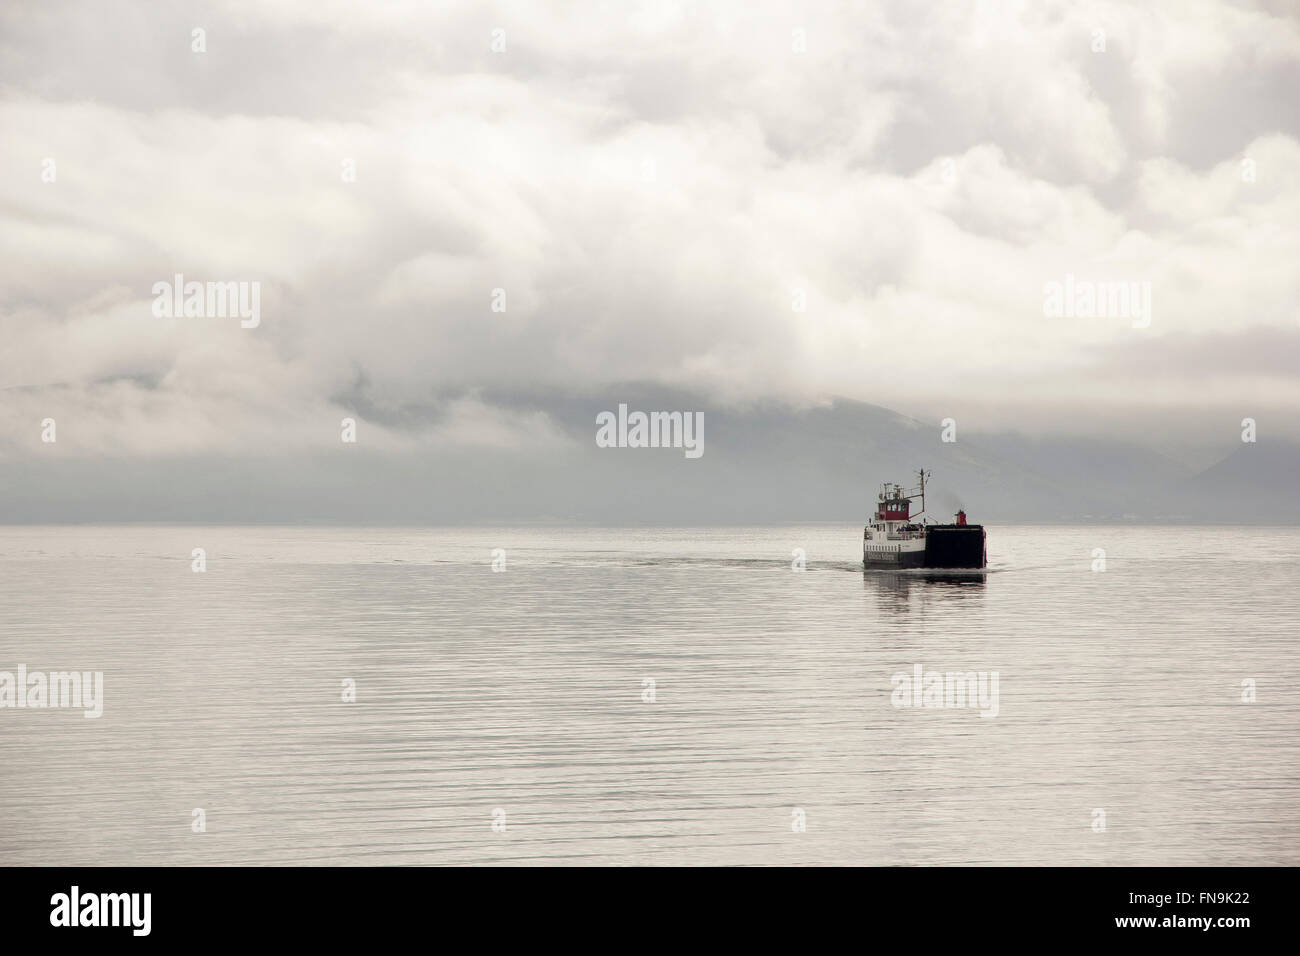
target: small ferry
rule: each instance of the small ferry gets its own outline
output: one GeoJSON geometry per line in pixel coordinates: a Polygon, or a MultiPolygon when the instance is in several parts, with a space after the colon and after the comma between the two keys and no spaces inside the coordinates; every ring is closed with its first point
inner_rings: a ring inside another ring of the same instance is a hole
{"type": "Polygon", "coordinates": [[[879,495],[877,507],[871,522],[864,528],[863,547],[863,565],[869,569],[946,568],[981,569],[987,565],[985,532],[983,526],[968,524],[964,510],[957,511],[953,523],[935,523],[925,513],[925,489],[929,473],[921,469],[919,473],[919,487],[908,493],[901,484],[885,483],[879,495]],[[911,502],[920,499],[920,509],[914,516],[911,512],[911,502]]]}

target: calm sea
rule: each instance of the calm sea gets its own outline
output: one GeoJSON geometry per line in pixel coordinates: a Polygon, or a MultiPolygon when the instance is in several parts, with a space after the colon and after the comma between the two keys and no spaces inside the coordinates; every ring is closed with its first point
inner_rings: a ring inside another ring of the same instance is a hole
{"type": "Polygon", "coordinates": [[[102,671],[103,716],[87,720],[80,709],[0,708],[0,864],[1300,864],[1300,529],[989,527],[989,574],[965,581],[860,570],[860,525],[730,529],[350,529],[143,527],[0,528],[0,672],[102,671]],[[997,675],[997,708],[896,706],[895,678],[916,669],[997,675]],[[206,550],[206,572],[192,571],[194,548],[206,550]],[[792,571],[795,548],[805,552],[807,571],[792,571]]]}

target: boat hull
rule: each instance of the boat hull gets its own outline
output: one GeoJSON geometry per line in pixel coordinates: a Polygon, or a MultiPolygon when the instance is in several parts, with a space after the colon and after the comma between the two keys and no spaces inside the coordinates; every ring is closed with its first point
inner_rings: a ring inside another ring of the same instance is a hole
{"type": "Polygon", "coordinates": [[[926,528],[924,548],[914,547],[908,550],[864,547],[863,566],[868,569],[892,570],[921,568],[946,569],[982,569],[986,567],[986,534],[981,525],[931,525],[926,528]]]}
{"type": "Polygon", "coordinates": [[[924,550],[918,549],[906,551],[896,551],[864,552],[864,562],[864,568],[893,570],[926,567],[924,550]]]}
{"type": "Polygon", "coordinates": [[[932,525],[927,528],[924,556],[924,568],[984,568],[987,564],[985,531],[981,525],[932,525]]]}

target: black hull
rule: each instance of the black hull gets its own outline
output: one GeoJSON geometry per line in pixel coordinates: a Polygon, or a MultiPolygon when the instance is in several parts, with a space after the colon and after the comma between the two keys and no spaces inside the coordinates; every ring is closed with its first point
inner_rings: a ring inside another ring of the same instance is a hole
{"type": "Polygon", "coordinates": [[[891,570],[921,568],[926,567],[924,551],[910,551],[908,552],[884,552],[864,555],[864,568],[884,570],[891,570]]]}
{"type": "Polygon", "coordinates": [[[985,531],[981,525],[935,525],[927,528],[923,567],[929,568],[963,568],[980,569],[986,567],[985,531]]]}

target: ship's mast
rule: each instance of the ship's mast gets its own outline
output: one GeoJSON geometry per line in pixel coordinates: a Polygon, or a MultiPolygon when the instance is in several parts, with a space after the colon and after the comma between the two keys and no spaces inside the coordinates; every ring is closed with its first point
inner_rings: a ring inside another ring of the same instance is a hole
{"type": "Polygon", "coordinates": [[[910,517],[918,518],[925,513],[925,486],[928,473],[923,469],[918,472],[919,480],[919,491],[911,494],[903,484],[884,482],[880,493],[877,510],[878,517],[883,518],[884,511],[897,509],[888,509],[887,505],[901,501],[911,501],[919,496],[921,503],[921,510],[910,517]]]}

